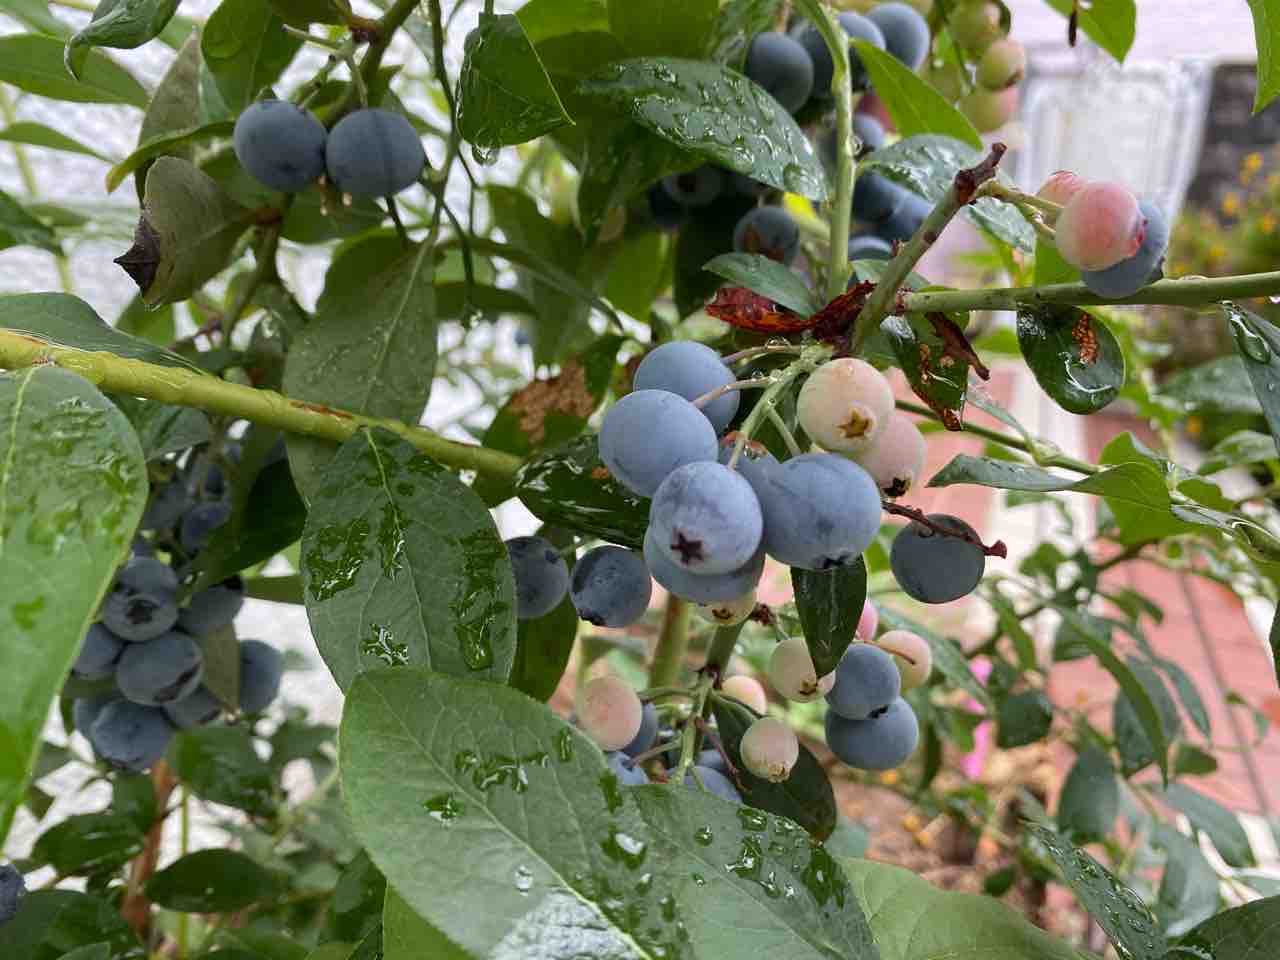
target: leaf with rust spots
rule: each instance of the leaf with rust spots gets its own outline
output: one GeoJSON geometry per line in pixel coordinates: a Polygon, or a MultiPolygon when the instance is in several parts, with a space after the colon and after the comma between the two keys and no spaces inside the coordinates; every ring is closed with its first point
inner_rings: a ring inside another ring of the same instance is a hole
{"type": "MultiPolygon", "coordinates": [[[[891,316],[881,324],[881,328],[913,390],[938,416],[948,430],[957,431],[962,429],[962,417],[967,391],[970,360],[963,349],[957,349],[954,337],[943,336],[936,324],[918,313],[907,316],[891,316]]],[[[960,332],[960,341],[967,344],[960,332]]]]}
{"type": "Polygon", "coordinates": [[[781,307],[771,300],[744,287],[725,287],[718,291],[714,300],[704,308],[708,314],[737,328],[772,334],[800,332],[814,327],[817,322],[816,317],[804,317],[781,307]]]}
{"type": "Polygon", "coordinates": [[[833,299],[814,315],[815,329],[815,337],[823,341],[843,345],[847,339],[849,331],[866,301],[868,295],[874,288],[874,283],[864,280],[833,299]]]}
{"type": "Polygon", "coordinates": [[[1020,349],[1042,389],[1060,406],[1072,413],[1087,415],[1102,409],[1116,397],[1125,381],[1125,360],[1115,336],[1101,319],[1089,310],[1070,306],[1039,307],[1019,310],[1016,329],[1020,349]]]}
{"type": "Polygon", "coordinates": [[[1080,361],[1085,364],[1092,365],[1098,361],[1100,351],[1097,336],[1093,328],[1089,314],[1081,311],[1070,334],[1077,345],[1080,361]]]}
{"type": "Polygon", "coordinates": [[[547,419],[554,414],[585,420],[591,416],[598,402],[588,388],[585,369],[580,363],[570,361],[559,374],[546,380],[534,381],[513,395],[508,401],[507,410],[518,419],[520,429],[527,437],[531,447],[541,447],[547,438],[547,419]]]}
{"type": "Polygon", "coordinates": [[[933,312],[925,315],[933,328],[934,333],[944,342],[945,356],[969,363],[982,380],[990,380],[990,371],[983,363],[959,326],[947,314],[940,312],[933,312]]]}

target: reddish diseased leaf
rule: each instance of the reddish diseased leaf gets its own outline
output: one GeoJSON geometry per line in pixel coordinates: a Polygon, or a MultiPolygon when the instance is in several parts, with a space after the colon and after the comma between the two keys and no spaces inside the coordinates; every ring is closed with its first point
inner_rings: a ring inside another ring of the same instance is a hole
{"type": "Polygon", "coordinates": [[[942,312],[926,313],[926,317],[933,327],[934,333],[943,341],[945,354],[957,360],[968,362],[983,380],[990,380],[990,371],[983,363],[961,329],[952,319],[942,312]]]}
{"type": "Polygon", "coordinates": [[[846,292],[835,297],[814,315],[815,327],[815,335],[818,339],[829,342],[838,342],[844,339],[863,306],[869,293],[876,285],[868,280],[855,285],[846,292]]]}
{"type": "Polygon", "coordinates": [[[704,308],[708,314],[735,327],[762,333],[789,333],[800,332],[814,327],[818,317],[804,317],[783,308],[771,300],[743,287],[727,287],[719,289],[714,300],[704,308]]]}

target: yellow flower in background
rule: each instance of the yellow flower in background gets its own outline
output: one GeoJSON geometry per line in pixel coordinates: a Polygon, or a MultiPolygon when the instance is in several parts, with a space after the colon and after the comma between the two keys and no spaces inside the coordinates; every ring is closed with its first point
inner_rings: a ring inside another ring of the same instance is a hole
{"type": "Polygon", "coordinates": [[[1247,185],[1256,173],[1260,171],[1263,165],[1263,155],[1259,152],[1252,152],[1244,158],[1241,165],[1240,180],[1241,184],[1247,185]]]}
{"type": "Polygon", "coordinates": [[[1221,203],[1221,209],[1224,215],[1229,216],[1233,216],[1237,215],[1241,208],[1241,197],[1236,191],[1229,191],[1224,196],[1221,203]]]}
{"type": "Polygon", "coordinates": [[[1227,249],[1223,244],[1214,242],[1209,248],[1207,252],[1208,259],[1212,261],[1219,261],[1225,259],[1228,253],[1227,249]]]}
{"type": "Polygon", "coordinates": [[[1277,224],[1275,216],[1269,213],[1265,213],[1261,218],[1259,222],[1259,228],[1264,235],[1270,235],[1275,232],[1277,224]]]}

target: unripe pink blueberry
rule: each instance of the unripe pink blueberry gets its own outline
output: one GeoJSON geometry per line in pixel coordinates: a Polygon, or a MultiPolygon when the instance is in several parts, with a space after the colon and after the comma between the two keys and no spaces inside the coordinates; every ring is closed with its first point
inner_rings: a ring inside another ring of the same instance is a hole
{"type": "Polygon", "coordinates": [[[1064,207],[1056,222],[1056,244],[1063,259],[1079,269],[1093,271],[1104,270],[1134,255],[1141,245],[1145,231],[1145,219],[1141,213],[1136,196],[1121,184],[1105,181],[1095,181],[1087,184],[1075,193],[1064,207]]]}
{"type": "Polygon", "coordinates": [[[1002,39],[994,42],[983,55],[977,69],[976,79],[981,86],[994,91],[1003,90],[1020,82],[1024,77],[1027,65],[1026,49],[1018,42],[1010,39],[1002,39]]]}
{"type": "Polygon", "coordinates": [[[988,133],[999,129],[1016,115],[1019,103],[1018,89],[1014,86],[1004,90],[996,91],[976,88],[961,99],[958,105],[960,110],[970,121],[979,133],[988,133]]]}
{"type": "Polygon", "coordinates": [[[856,638],[865,641],[870,641],[875,637],[879,624],[879,616],[878,609],[869,598],[864,601],[864,606],[856,628],[856,638]]]}
{"type": "Polygon", "coordinates": [[[892,498],[904,496],[914,487],[923,470],[926,451],[925,438],[912,419],[900,411],[894,410],[889,417],[886,428],[872,447],[854,458],[871,476],[885,496],[892,498]]]}
{"type": "Polygon", "coordinates": [[[763,686],[753,677],[743,674],[728,677],[722,684],[722,690],[724,694],[737,700],[749,707],[758,714],[763,714],[767,712],[768,702],[767,694],[763,686]]]}
{"type": "Polygon", "coordinates": [[[902,690],[905,691],[919,687],[926,683],[932,669],[932,652],[929,643],[917,634],[906,630],[889,630],[874,642],[892,654],[902,679],[902,690]]]}
{"type": "Polygon", "coordinates": [[[733,626],[745,621],[756,607],[756,594],[754,590],[736,598],[726,601],[696,605],[695,610],[700,618],[720,626],[733,626]]]}
{"type": "Polygon", "coordinates": [[[1087,185],[1088,181],[1073,172],[1066,170],[1058,170],[1050,175],[1036,194],[1040,198],[1064,206],[1080,189],[1087,185]]]}
{"type": "Polygon", "coordinates": [[[740,744],[740,751],[743,764],[749,772],[772,782],[781,782],[787,780],[799,756],[799,744],[797,736],[789,726],[780,720],[765,717],[755,720],[744,734],[740,744]]]}
{"type": "Polygon", "coordinates": [[[773,651],[768,665],[767,672],[770,683],[778,693],[787,699],[799,702],[809,702],[825,695],[833,687],[835,680],[834,671],[822,677],[818,678],[807,644],[803,638],[792,638],[778,644],[773,651]]]}
{"type": "Polygon", "coordinates": [[[578,699],[577,711],[579,723],[583,730],[597,742],[603,750],[619,750],[633,741],[639,732],[642,720],[643,707],[636,693],[629,684],[617,677],[609,675],[590,680],[582,689],[578,699]]]}
{"type": "Polygon", "coordinates": [[[871,448],[883,432],[894,409],[894,396],[888,380],[870,364],[858,358],[843,358],[823,363],[806,381],[799,394],[797,408],[800,424],[811,438],[826,450],[848,454],[858,454],[871,448]]]}

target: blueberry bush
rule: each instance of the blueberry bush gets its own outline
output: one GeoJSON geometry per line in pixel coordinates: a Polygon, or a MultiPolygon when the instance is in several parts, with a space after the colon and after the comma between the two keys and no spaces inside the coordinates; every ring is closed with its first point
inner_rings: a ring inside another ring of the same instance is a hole
{"type": "MultiPolygon", "coordinates": [[[[94,197],[73,208],[0,192],[0,247],[31,245],[57,258],[64,291],[0,295],[0,839],[20,815],[38,834],[28,853],[0,867],[0,956],[8,960],[397,960],[627,958],[1078,958],[1091,954],[1036,927],[999,898],[1018,883],[1065,884],[1123,960],[1259,960],[1280,955],[1280,906],[1238,821],[1193,783],[1217,767],[1210,716],[1189,673],[1154,650],[1143,632],[1161,603],[1101,575],[1138,558],[1275,602],[1280,595],[1280,542],[1270,495],[1233,501],[1213,477],[1228,465],[1275,467],[1280,426],[1280,336],[1252,302],[1280,295],[1280,272],[1166,278],[1167,218],[1124,185],[1056,173],[1036,195],[1017,190],[1000,167],[1027,60],[999,0],[825,3],[814,0],[530,0],[507,14],[475,1],[382,0],[360,13],[343,0],[224,0],[201,22],[170,0],[104,0],[73,26],[42,0],[0,0],[0,14],[23,29],[0,36],[0,135],[26,177],[41,149],[101,160],[108,194],[133,181],[141,214],[119,263],[138,294],[111,324],[75,294],[63,251],[95,233],[94,197]],[[989,361],[1017,359],[1062,410],[1087,416],[1122,398],[1164,437],[1218,389],[1246,395],[1258,416],[1196,472],[1123,432],[1088,463],[1036,437],[980,387],[989,361]],[[862,858],[856,828],[839,817],[833,781],[896,789],[924,812],[999,843],[1007,859],[981,896],[942,891],[907,870],[862,858]],[[1003,489],[1013,507],[1081,493],[1097,506],[1098,540],[1087,549],[1043,542],[1015,567],[987,518],[927,513],[911,503],[922,485],[1003,489]],[[237,616],[248,597],[304,606],[320,657],[345,696],[337,731],[279,698],[289,661],[274,638],[240,637],[237,616]],[[1158,355],[1131,305],[1169,305],[1234,334],[1236,364],[1159,390],[1148,373],[1158,355]],[[1054,803],[1017,784],[999,794],[948,769],[987,720],[1004,748],[1047,742],[1075,759],[1054,803]],[[138,110],[138,146],[123,159],[16,114],[14,97],[138,110]],[[952,290],[917,273],[922,258],[957,215],[976,225],[1010,286],[952,290]],[[1092,657],[1119,688],[1108,728],[1044,695],[1057,664],[1092,657]],[[419,425],[435,382],[467,380],[485,399],[460,441],[419,425]],[[51,816],[50,775],[74,766],[111,795],[100,811],[51,816]],[[925,452],[938,431],[965,431],[985,444],[926,477],[925,452]],[[148,43],[175,51],[154,90],[133,76],[127,51],[148,43]],[[504,543],[490,511],[516,498],[543,526],[504,543]],[[303,248],[327,265],[315,300],[280,265],[303,248]],[[991,626],[948,631],[932,613],[967,596],[991,626]],[[756,595],[767,561],[788,568],[795,599],[770,605],[756,595]],[[536,378],[515,383],[491,345],[529,352],[536,378]],[[193,811],[213,816],[228,842],[196,849],[193,811]],[[1031,621],[1047,611],[1060,626],[1051,651],[1037,647],[1031,621]],[[989,310],[1015,313],[1013,330],[985,323],[989,310]],[[970,423],[974,407],[1002,426],[970,423]]],[[[1122,61],[1135,35],[1133,0],[1050,1],[1071,44],[1083,34],[1122,61]]],[[[1256,0],[1259,110],[1280,93],[1280,2],[1256,0]]]]}

